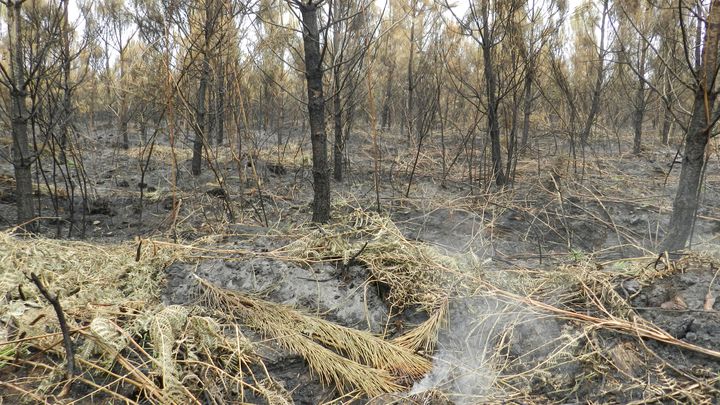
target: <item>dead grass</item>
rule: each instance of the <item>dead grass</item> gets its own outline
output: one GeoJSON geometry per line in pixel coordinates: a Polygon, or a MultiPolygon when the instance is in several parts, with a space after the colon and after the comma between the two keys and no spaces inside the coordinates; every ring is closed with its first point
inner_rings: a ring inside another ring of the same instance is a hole
{"type": "Polygon", "coordinates": [[[371,397],[382,393],[399,391],[402,387],[395,380],[398,376],[416,378],[430,370],[430,363],[425,359],[404,348],[376,337],[366,332],[344,327],[310,316],[280,305],[219,288],[203,280],[199,280],[202,300],[206,305],[227,314],[239,322],[246,324],[279,342],[282,346],[306,359],[311,368],[325,384],[333,384],[341,394],[356,389],[371,397]]]}
{"type": "Polygon", "coordinates": [[[486,397],[472,399],[478,402],[514,400],[528,401],[537,394],[527,389],[541,380],[547,392],[561,392],[565,397],[575,395],[583,386],[578,381],[605,386],[608,391],[598,397],[622,395],[624,391],[654,392],[653,398],[672,398],[703,403],[716,394],[711,383],[694,384],[695,378],[671,368],[665,361],[646,362],[637,359],[659,358],[644,342],[645,338],[719,359],[720,352],[687,343],[674,337],[641,317],[618,292],[618,284],[631,278],[644,285],[677,273],[681,267],[667,258],[645,257],[627,260],[627,264],[611,271],[599,271],[596,263],[589,259],[551,271],[519,269],[506,276],[492,278],[479,267],[467,267],[465,262],[449,257],[428,246],[405,240],[392,222],[377,214],[356,210],[345,220],[323,228],[312,230],[284,248],[272,253],[275,257],[302,262],[334,260],[345,263],[352,258],[366,266],[374,280],[390,286],[389,301],[394,307],[420,306],[430,314],[429,320],[395,341],[406,347],[430,351],[437,345],[438,332],[445,323],[448,307],[455,300],[475,299],[500,300],[507,303],[497,307],[490,317],[473,318],[480,328],[489,328],[482,322],[492,322],[492,333],[487,336],[488,357],[487,364],[498,373],[486,397]],[[545,358],[529,369],[524,369],[523,360],[507,358],[509,337],[523,321],[517,311],[534,313],[557,319],[567,325],[568,330],[546,344],[549,349],[545,358]],[[618,333],[624,343],[619,346],[602,343],[606,333],[618,333]],[[561,376],[560,365],[578,364],[579,374],[561,376]],[[663,379],[649,378],[659,373],[673,376],[663,379]],[[608,377],[613,384],[600,382],[608,377]],[[675,389],[679,385],[688,386],[681,390],[675,389]]]}
{"type": "MultiPolygon", "coordinates": [[[[24,239],[0,232],[0,319],[3,323],[0,347],[0,373],[4,373],[2,389],[47,401],[62,393],[77,401],[90,397],[113,398],[131,403],[202,403],[206,394],[221,404],[233,395],[263,397],[272,403],[291,403],[291,396],[271,375],[254,375],[255,366],[265,368],[241,328],[250,327],[279,343],[285,350],[303,357],[320,381],[337,389],[339,395],[373,397],[404,390],[431,370],[429,360],[415,353],[435,354],[456,302],[486,302],[484,310],[467,314],[473,335],[456,337],[471,339],[479,330],[484,341],[483,370],[492,370],[482,395],[466,397],[441,385],[417,393],[413,400],[424,401],[431,397],[478,403],[517,401],[528,403],[562,402],[559,398],[625,398],[623,392],[639,392],[643,401],[671,401],[709,403],[718,393],[714,386],[719,377],[698,378],[676,368],[648,346],[647,340],[720,359],[720,353],[676,339],[638,315],[616,288],[622,280],[633,279],[644,285],[675,274],[683,268],[668,258],[640,257],[600,271],[590,258],[549,271],[518,268],[497,278],[470,259],[447,255],[428,245],[407,240],[390,218],[356,208],[344,217],[322,228],[303,226],[288,230],[294,242],[271,252],[224,250],[211,245],[189,245],[144,241],[136,262],[137,244],[105,245],[45,239],[24,239]],[[238,256],[259,256],[305,264],[323,261],[360,264],[368,269],[372,282],[386,284],[391,308],[419,307],[428,313],[428,320],[393,341],[347,328],[297,310],[197,280],[202,307],[164,306],[160,301],[164,267],[173,260],[190,260],[199,256],[237,260],[238,256]],[[81,398],[64,390],[62,342],[54,313],[25,276],[36,272],[59,297],[76,340],[79,374],[73,380],[91,391],[81,398]],[[565,329],[546,341],[539,361],[530,353],[512,357],[514,337],[528,321],[537,317],[554,318],[565,329]],[[596,387],[599,391],[589,394],[582,386],[596,387]],[[573,365],[573,375],[567,376],[566,365],[573,365]],[[29,375],[21,378],[18,369],[29,375]]],[[[686,260],[706,261],[711,259],[690,255],[686,260]]]]}
{"type": "Polygon", "coordinates": [[[91,396],[123,398],[121,387],[130,385],[138,395],[154,403],[202,403],[204,393],[213,392],[219,402],[232,393],[250,391],[273,402],[286,397],[269,375],[260,381],[250,372],[252,365],[262,365],[262,360],[254,354],[252,345],[240,331],[239,324],[245,324],[278,339],[285,348],[304,357],[323,382],[334,386],[341,392],[373,396],[402,389],[402,381],[419,377],[430,369],[430,362],[407,349],[364,332],[339,326],[279,305],[217,288],[200,279],[199,284],[208,307],[227,315],[222,319],[202,315],[207,309],[163,305],[160,300],[164,266],[183,257],[186,248],[167,244],[157,245],[147,240],[139,251],[132,245],[109,246],[44,239],[21,239],[3,232],[0,236],[2,274],[0,289],[6,297],[0,305],[0,318],[7,325],[0,346],[0,372],[10,372],[7,389],[19,392],[30,392],[42,399],[57,395],[64,382],[62,342],[54,313],[26,277],[31,273],[38,273],[49,288],[59,296],[75,339],[86,342],[77,348],[77,363],[82,371],[73,381],[91,387],[91,396]],[[28,366],[25,357],[39,349],[46,355],[34,369],[32,379],[12,379],[11,365],[28,366]]]}

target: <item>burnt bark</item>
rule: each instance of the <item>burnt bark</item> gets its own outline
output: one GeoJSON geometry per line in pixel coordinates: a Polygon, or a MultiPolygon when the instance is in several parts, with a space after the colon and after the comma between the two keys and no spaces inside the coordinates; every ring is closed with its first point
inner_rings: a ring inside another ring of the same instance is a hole
{"type": "Polygon", "coordinates": [[[702,4],[698,2],[695,6],[695,16],[697,16],[695,38],[694,57],[695,67],[696,71],[700,69],[702,64],[701,53],[703,44],[702,43],[703,39],[702,34],[702,4]]]}
{"type": "Polygon", "coordinates": [[[313,213],[312,218],[313,222],[324,223],[328,221],[330,216],[330,181],[327,160],[327,139],[325,129],[325,102],[323,90],[323,80],[322,57],[320,51],[320,39],[317,14],[317,4],[312,2],[307,3],[295,2],[301,12],[303,27],[303,40],[305,59],[305,69],[308,97],[308,111],[313,157],[313,213]]]}
{"type": "MultiPolygon", "coordinates": [[[[119,70],[120,92],[119,90],[120,105],[118,113],[119,129],[122,141],[121,145],[123,149],[129,149],[128,117],[128,110],[127,95],[125,92],[125,84],[126,62],[125,51],[127,44],[125,47],[121,47],[119,54],[119,70]]],[[[122,45],[122,40],[119,41],[122,45]]]]}
{"type": "Polygon", "coordinates": [[[202,45],[202,57],[201,68],[197,96],[197,107],[195,129],[195,135],[193,143],[193,150],[191,166],[191,173],[195,176],[200,175],[202,170],[202,154],[206,138],[207,124],[207,89],[210,78],[210,62],[209,45],[211,33],[211,6],[209,1],[205,6],[205,15],[204,38],[202,45]]]}
{"type": "MultiPolygon", "coordinates": [[[[333,152],[334,168],[333,173],[334,179],[338,182],[342,182],[343,178],[343,159],[344,147],[342,115],[341,97],[340,95],[341,89],[339,81],[339,72],[334,72],[335,78],[334,88],[335,92],[333,99],[334,131],[334,147],[333,152]]],[[[334,70],[340,69],[337,66],[334,70]]]]}
{"type": "Polygon", "coordinates": [[[506,173],[508,183],[513,179],[514,166],[517,160],[517,132],[519,116],[518,112],[519,108],[519,101],[517,96],[513,94],[513,101],[511,111],[511,126],[508,135],[506,144],[507,152],[506,173]]]}
{"type": "Polygon", "coordinates": [[[413,2],[412,6],[411,21],[409,44],[409,55],[407,69],[407,98],[406,102],[407,114],[406,118],[408,133],[408,140],[412,139],[413,134],[415,129],[414,94],[415,87],[414,68],[415,40],[415,23],[417,2],[413,2]]]}
{"type": "Polygon", "coordinates": [[[697,211],[702,177],[706,156],[706,147],[709,141],[713,125],[712,116],[712,110],[718,94],[715,84],[718,70],[718,47],[720,43],[720,0],[714,0],[711,4],[702,52],[701,63],[696,73],[696,84],[692,114],[687,133],[679,182],[673,205],[673,210],[668,231],[661,245],[662,250],[670,251],[683,249],[689,241],[697,211]]]}
{"type": "MultiPolygon", "coordinates": [[[[335,21],[333,25],[333,47],[335,54],[335,59],[332,70],[333,72],[333,83],[334,87],[333,104],[334,134],[333,163],[334,163],[333,176],[337,182],[343,181],[343,162],[344,144],[342,114],[342,89],[341,80],[342,68],[341,64],[343,59],[344,47],[341,40],[341,29],[339,21],[335,21]]],[[[333,18],[339,19],[341,15],[340,4],[342,2],[335,0],[332,5],[333,9],[333,18]]]]}
{"type": "Polygon", "coordinates": [[[395,61],[391,59],[385,89],[384,99],[381,116],[381,127],[386,130],[389,129],[392,124],[391,121],[391,104],[393,96],[393,85],[395,65],[395,61]]]}
{"type": "Polygon", "coordinates": [[[527,148],[529,137],[530,118],[533,98],[532,91],[533,78],[534,74],[534,68],[529,65],[524,80],[524,95],[523,118],[523,129],[521,141],[521,150],[527,148]]]}
{"type": "Polygon", "coordinates": [[[221,146],[225,140],[225,96],[226,98],[225,61],[221,56],[218,61],[216,83],[216,110],[215,119],[216,141],[217,146],[221,146]]]}
{"type": "Polygon", "coordinates": [[[642,48],[639,53],[639,63],[637,71],[638,79],[635,98],[634,127],[634,140],[633,153],[638,156],[641,152],[642,127],[646,108],[645,91],[646,82],[645,75],[645,62],[647,47],[640,44],[642,48]]]}
{"type": "Polygon", "coordinates": [[[205,138],[206,128],[206,119],[207,113],[206,102],[207,86],[210,72],[209,63],[209,57],[206,51],[203,54],[202,66],[197,95],[197,112],[196,117],[197,121],[195,127],[195,137],[193,143],[193,150],[191,168],[192,174],[196,176],[201,174],[202,168],[202,155],[205,138]]]}
{"type": "Polygon", "coordinates": [[[581,136],[581,140],[584,146],[588,142],[596,116],[599,111],[602,86],[604,78],[605,31],[609,5],[608,0],[603,0],[603,9],[600,28],[600,39],[598,63],[594,86],[591,95],[591,105],[581,136]]]}
{"type": "Polygon", "coordinates": [[[496,185],[501,186],[505,185],[507,180],[503,168],[498,113],[499,103],[497,95],[497,81],[495,69],[492,59],[492,43],[490,30],[488,26],[489,17],[488,5],[483,3],[482,10],[485,23],[483,27],[483,41],[482,45],[483,51],[484,72],[486,83],[486,93],[488,104],[487,119],[488,117],[488,132],[491,143],[491,155],[493,171],[492,175],[496,185]]]}
{"type": "Polygon", "coordinates": [[[670,134],[672,127],[672,118],[670,114],[666,108],[663,113],[663,122],[662,126],[661,131],[662,144],[667,146],[670,142],[670,134]]]}
{"type": "Polygon", "coordinates": [[[11,99],[11,129],[13,142],[12,153],[12,158],[16,184],[15,193],[17,208],[17,218],[19,225],[27,224],[26,229],[34,229],[32,225],[28,224],[35,217],[35,212],[32,191],[32,165],[34,161],[34,156],[31,152],[28,135],[28,124],[27,93],[25,75],[22,38],[23,30],[21,26],[22,19],[21,12],[23,0],[8,0],[7,4],[8,32],[10,41],[11,81],[10,95],[11,99]]]}
{"type": "Polygon", "coordinates": [[[669,139],[673,121],[672,122],[673,118],[670,110],[673,100],[672,94],[670,91],[670,82],[669,75],[666,73],[664,80],[664,91],[667,96],[667,100],[664,106],[663,111],[663,115],[661,131],[661,136],[663,145],[669,145],[669,139]]]}
{"type": "Polygon", "coordinates": [[[65,0],[62,4],[63,10],[62,37],[62,88],[63,92],[62,111],[62,120],[60,126],[60,162],[64,163],[66,159],[66,152],[67,142],[70,135],[71,121],[71,97],[70,76],[71,64],[69,32],[70,30],[69,24],[68,5],[69,1],[65,0]]]}
{"type": "MultiPolygon", "coordinates": [[[[703,94],[696,94],[691,121],[688,131],[678,187],[673,204],[673,209],[668,232],[662,244],[662,250],[670,251],[683,249],[688,242],[698,207],[699,193],[703,167],[705,163],[705,149],[709,139],[709,133],[708,124],[705,113],[705,99],[703,94]]],[[[710,98],[714,101],[715,95],[710,98]]]]}

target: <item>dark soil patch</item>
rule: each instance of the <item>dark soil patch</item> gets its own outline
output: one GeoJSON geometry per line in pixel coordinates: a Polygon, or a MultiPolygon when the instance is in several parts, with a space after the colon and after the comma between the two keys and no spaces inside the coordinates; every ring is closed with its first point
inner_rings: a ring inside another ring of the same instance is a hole
{"type": "Polygon", "coordinates": [[[164,299],[168,304],[188,304],[193,302],[193,292],[195,281],[193,274],[204,279],[221,288],[262,296],[268,300],[298,308],[310,314],[319,315],[345,326],[381,333],[388,323],[388,309],[379,297],[377,288],[367,282],[367,274],[361,267],[351,266],[348,272],[342,275],[336,267],[328,265],[320,265],[307,269],[279,261],[259,258],[239,261],[205,261],[198,265],[177,263],[166,269],[167,283],[164,299]]]}
{"type": "MultiPolygon", "coordinates": [[[[720,351],[720,302],[714,302],[720,294],[720,285],[718,285],[718,269],[711,263],[700,263],[692,266],[686,270],[657,281],[651,285],[644,288],[632,302],[642,316],[663,329],[676,338],[698,346],[720,351]]],[[[699,378],[707,378],[708,373],[716,376],[720,371],[720,359],[714,359],[705,355],[687,351],[682,351],[669,346],[650,342],[651,347],[663,358],[676,367],[699,378]]]]}

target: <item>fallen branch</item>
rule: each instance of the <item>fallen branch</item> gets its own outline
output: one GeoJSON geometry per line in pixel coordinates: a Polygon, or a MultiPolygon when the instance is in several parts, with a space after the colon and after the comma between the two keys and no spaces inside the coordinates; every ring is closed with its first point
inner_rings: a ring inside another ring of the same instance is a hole
{"type": "Polygon", "coordinates": [[[356,260],[359,256],[366,248],[368,246],[368,242],[365,242],[363,246],[351,257],[350,257],[346,263],[344,263],[342,270],[343,270],[343,274],[347,275],[348,272],[350,267],[354,264],[356,260]]]}
{"type": "Polygon", "coordinates": [[[486,282],[480,282],[499,296],[503,296],[558,315],[566,318],[588,323],[598,328],[613,330],[628,335],[651,339],[681,348],[703,354],[714,358],[720,360],[720,352],[679,340],[657,326],[650,324],[642,318],[638,317],[630,321],[617,318],[611,315],[609,318],[605,319],[581,313],[565,310],[528,297],[522,297],[507,291],[502,290],[486,282]]]}
{"type": "Polygon", "coordinates": [[[30,273],[30,279],[37,287],[41,293],[52,305],[58,319],[63,337],[66,354],[66,362],[67,378],[72,379],[75,375],[74,352],[72,341],[70,337],[69,329],[65,317],[64,312],[57,296],[50,293],[35,273],[30,273]]]}

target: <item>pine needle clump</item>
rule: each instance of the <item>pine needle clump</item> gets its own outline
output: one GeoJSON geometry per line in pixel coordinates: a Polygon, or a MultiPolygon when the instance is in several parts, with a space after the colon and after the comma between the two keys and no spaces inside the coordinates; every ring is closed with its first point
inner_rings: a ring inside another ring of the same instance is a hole
{"type": "Polygon", "coordinates": [[[1,389],[8,394],[31,395],[38,399],[69,395],[67,381],[89,387],[79,399],[94,398],[101,401],[112,399],[128,403],[186,404],[201,403],[201,399],[213,394],[218,401],[239,395],[249,389],[260,390],[259,385],[246,377],[251,364],[259,363],[252,346],[237,327],[229,327],[183,306],[165,306],[161,301],[165,267],[181,256],[180,250],[158,249],[150,243],[139,246],[131,244],[107,245],[39,238],[19,238],[7,232],[0,232],[0,356],[1,389]],[[34,273],[52,294],[58,297],[73,340],[76,375],[67,377],[64,372],[65,352],[56,313],[29,278],[34,273]],[[32,369],[26,378],[13,378],[15,367],[28,367],[32,369]],[[37,352],[44,353],[40,361],[25,357],[37,352]]]}
{"type": "Polygon", "coordinates": [[[341,221],[311,231],[274,253],[287,260],[303,263],[323,261],[338,261],[345,266],[356,262],[368,269],[372,280],[388,287],[389,292],[386,299],[390,306],[399,310],[409,307],[417,307],[430,314],[430,319],[397,341],[409,349],[429,351],[434,345],[445,314],[450,296],[469,291],[463,281],[467,274],[461,268],[457,258],[443,254],[432,246],[407,240],[391,219],[375,212],[356,209],[341,221]]]}
{"type": "Polygon", "coordinates": [[[430,363],[425,359],[402,347],[379,338],[369,333],[345,327],[299,312],[288,307],[217,287],[200,278],[198,282],[201,294],[201,301],[206,305],[232,317],[236,321],[247,325],[276,340],[280,345],[304,358],[312,369],[325,384],[332,384],[342,393],[357,389],[369,397],[384,393],[398,391],[402,388],[397,382],[397,378],[417,378],[429,371],[430,363]]]}
{"type": "Polygon", "coordinates": [[[445,255],[428,245],[408,241],[390,218],[370,211],[355,209],[346,220],[320,228],[307,234],[279,251],[290,260],[310,262],[336,260],[348,265],[351,259],[367,267],[373,279],[390,287],[388,302],[399,309],[411,305],[418,305],[433,313],[447,297],[451,289],[458,284],[456,279],[460,273],[457,261],[452,257],[445,255]]]}

